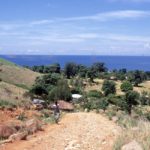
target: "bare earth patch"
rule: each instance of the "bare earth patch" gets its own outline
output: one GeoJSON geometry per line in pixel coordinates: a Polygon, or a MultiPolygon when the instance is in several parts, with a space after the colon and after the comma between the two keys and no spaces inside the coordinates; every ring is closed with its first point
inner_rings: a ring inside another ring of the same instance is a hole
{"type": "Polygon", "coordinates": [[[61,121],[59,125],[49,125],[45,130],[45,132],[41,132],[36,134],[33,138],[31,138],[26,141],[22,141],[2,146],[1,146],[0,150],[53,150],[111,150],[115,141],[121,130],[116,124],[111,121],[110,121],[105,117],[99,114],[91,113],[72,113],[65,115],[65,116],[61,121]]]}

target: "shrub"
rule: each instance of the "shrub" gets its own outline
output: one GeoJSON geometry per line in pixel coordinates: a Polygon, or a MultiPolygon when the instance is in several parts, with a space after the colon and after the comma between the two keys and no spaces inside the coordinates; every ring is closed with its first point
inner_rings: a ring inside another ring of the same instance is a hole
{"type": "Polygon", "coordinates": [[[96,90],[92,90],[88,92],[87,95],[89,97],[101,98],[102,97],[102,93],[96,90]]]}
{"type": "Polygon", "coordinates": [[[22,112],[22,114],[21,112],[17,118],[19,120],[23,121],[28,117],[26,117],[24,112],[22,112]]]}
{"type": "Polygon", "coordinates": [[[0,106],[3,107],[12,107],[12,108],[17,106],[17,103],[15,101],[5,100],[0,100],[0,106]]]}
{"type": "Polygon", "coordinates": [[[121,85],[121,87],[120,87],[123,92],[127,92],[131,90],[133,90],[133,88],[132,84],[128,81],[124,81],[121,85]]]}
{"type": "Polygon", "coordinates": [[[110,94],[115,94],[116,92],[116,86],[115,82],[107,80],[105,80],[102,86],[102,91],[103,91],[105,96],[108,96],[110,94]]]}
{"type": "Polygon", "coordinates": [[[99,108],[104,110],[105,111],[109,104],[107,98],[101,98],[99,103],[98,106],[99,108]]]}
{"type": "Polygon", "coordinates": [[[139,103],[142,105],[150,105],[150,98],[147,92],[143,91],[139,99],[139,103]]]}
{"type": "Polygon", "coordinates": [[[66,80],[60,80],[57,85],[57,86],[52,89],[49,93],[48,98],[50,100],[64,100],[68,101],[71,100],[71,92],[69,88],[68,84],[66,80]]]}
{"type": "Polygon", "coordinates": [[[30,93],[32,93],[36,95],[42,96],[43,94],[47,94],[47,90],[46,89],[43,85],[39,84],[36,84],[31,88],[30,93]]]}
{"type": "Polygon", "coordinates": [[[125,98],[126,104],[125,102],[125,107],[128,113],[131,114],[132,107],[133,105],[137,105],[138,103],[139,93],[135,91],[130,91],[126,93],[125,98]]]}

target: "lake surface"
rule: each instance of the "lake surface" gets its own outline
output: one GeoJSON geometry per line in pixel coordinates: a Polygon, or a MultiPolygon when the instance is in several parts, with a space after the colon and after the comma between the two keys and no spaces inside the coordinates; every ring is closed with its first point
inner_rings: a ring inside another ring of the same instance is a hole
{"type": "Polygon", "coordinates": [[[0,55],[0,57],[6,59],[15,63],[22,66],[27,65],[27,66],[40,65],[49,65],[55,63],[59,63],[61,66],[62,68],[68,62],[74,62],[78,64],[83,64],[87,66],[90,66],[92,63],[97,62],[104,62],[108,68],[110,70],[114,69],[118,69],[125,68],[129,70],[133,70],[137,69],[145,71],[150,71],[150,56],[97,56],[91,55],[87,56],[79,55],[81,56],[73,55],[0,55]]]}

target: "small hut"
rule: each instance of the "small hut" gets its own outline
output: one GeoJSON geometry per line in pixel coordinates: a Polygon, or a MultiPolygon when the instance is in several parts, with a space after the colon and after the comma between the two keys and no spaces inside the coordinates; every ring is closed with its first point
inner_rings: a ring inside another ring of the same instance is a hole
{"type": "Polygon", "coordinates": [[[82,98],[82,95],[78,94],[72,94],[72,100],[74,103],[80,101],[78,100],[82,98]]]}
{"type": "MultiPolygon", "coordinates": [[[[73,104],[70,103],[63,100],[59,100],[57,101],[60,109],[64,111],[73,111],[74,109],[74,108],[73,104]]],[[[55,104],[51,105],[52,110],[53,109],[53,105],[55,104]]]]}

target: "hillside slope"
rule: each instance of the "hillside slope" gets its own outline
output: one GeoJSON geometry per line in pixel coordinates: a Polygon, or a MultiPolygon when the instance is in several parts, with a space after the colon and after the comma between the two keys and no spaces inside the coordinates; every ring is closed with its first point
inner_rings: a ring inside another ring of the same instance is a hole
{"type": "Polygon", "coordinates": [[[25,93],[28,91],[24,89],[8,83],[4,82],[0,82],[0,103],[2,99],[3,100],[6,100],[4,101],[12,102],[18,104],[23,102],[27,102],[30,101],[30,98],[26,96],[25,97],[25,93]]]}
{"type": "Polygon", "coordinates": [[[24,87],[24,88],[28,88],[32,86],[37,76],[40,76],[40,74],[32,71],[28,69],[15,65],[15,64],[0,58],[0,79],[5,82],[13,84],[17,86],[24,87]]]}

